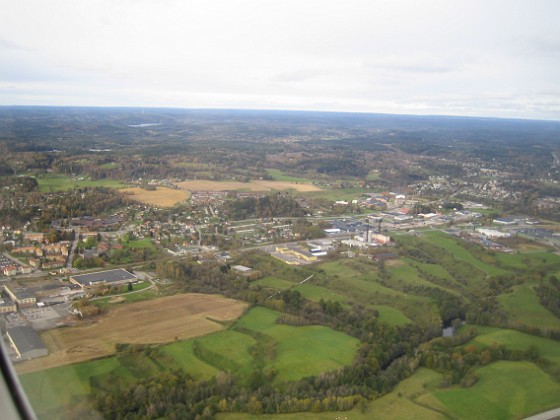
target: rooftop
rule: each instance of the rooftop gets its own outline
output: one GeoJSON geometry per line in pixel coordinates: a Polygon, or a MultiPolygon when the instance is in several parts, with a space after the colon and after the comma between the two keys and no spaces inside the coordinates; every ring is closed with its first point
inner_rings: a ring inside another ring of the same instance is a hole
{"type": "Polygon", "coordinates": [[[32,350],[47,350],[41,339],[39,335],[32,327],[28,326],[15,326],[17,327],[8,328],[7,332],[10,336],[13,342],[17,347],[20,353],[25,353],[32,350]]]}
{"type": "Polygon", "coordinates": [[[70,278],[84,286],[89,286],[101,282],[108,282],[106,283],[118,282],[128,280],[133,281],[137,279],[136,276],[121,268],[122,269],[118,269],[110,270],[87,274],[70,276],[72,277],[70,278]]]}

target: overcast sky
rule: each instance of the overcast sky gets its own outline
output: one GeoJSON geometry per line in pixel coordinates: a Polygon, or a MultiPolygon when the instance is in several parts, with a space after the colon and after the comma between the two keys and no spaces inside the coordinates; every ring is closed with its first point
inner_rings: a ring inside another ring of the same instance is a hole
{"type": "Polygon", "coordinates": [[[292,109],[420,114],[437,114],[549,119],[560,120],[560,0],[472,0],[464,1],[442,0],[275,0],[0,0],[0,105],[78,105],[207,108],[292,109]]]}

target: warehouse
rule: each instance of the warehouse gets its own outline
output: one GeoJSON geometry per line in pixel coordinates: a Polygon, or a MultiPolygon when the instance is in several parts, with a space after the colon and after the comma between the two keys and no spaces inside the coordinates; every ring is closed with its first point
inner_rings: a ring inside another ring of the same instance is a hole
{"type": "Polygon", "coordinates": [[[48,351],[37,332],[29,326],[18,326],[7,329],[7,336],[11,345],[17,354],[19,360],[27,360],[48,355],[48,351]]]}
{"type": "Polygon", "coordinates": [[[101,284],[112,285],[122,285],[137,281],[137,277],[124,269],[118,269],[110,270],[87,274],[70,276],[70,281],[81,286],[83,288],[94,287],[101,284]]]}

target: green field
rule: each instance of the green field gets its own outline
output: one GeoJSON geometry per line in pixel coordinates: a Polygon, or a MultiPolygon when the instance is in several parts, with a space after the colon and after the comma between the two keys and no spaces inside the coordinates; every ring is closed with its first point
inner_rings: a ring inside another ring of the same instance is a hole
{"type": "Polygon", "coordinates": [[[265,308],[257,307],[250,311],[236,323],[237,327],[247,328],[270,337],[277,342],[275,358],[269,362],[268,367],[275,369],[278,373],[277,381],[295,380],[306,376],[315,375],[325,371],[333,370],[352,362],[359,343],[357,339],[325,327],[319,326],[305,326],[295,327],[287,325],[275,324],[278,313],[265,308]]]}
{"type": "Polygon", "coordinates": [[[352,363],[359,344],[357,339],[323,326],[292,326],[275,323],[279,313],[257,306],[243,316],[231,329],[186,341],[181,341],[158,347],[152,352],[125,353],[106,358],[22,375],[21,381],[37,413],[43,415],[74,399],[89,395],[96,389],[105,389],[115,386],[126,387],[141,377],[148,377],[164,370],[183,369],[195,378],[207,379],[221,370],[235,373],[243,380],[247,379],[258,364],[265,371],[277,370],[276,382],[280,383],[333,370],[352,363]],[[259,353],[259,348],[266,350],[259,353]]]}
{"type": "Polygon", "coordinates": [[[309,300],[318,302],[322,299],[326,301],[330,300],[338,302],[344,306],[348,306],[348,296],[337,292],[325,287],[305,283],[300,285],[300,284],[285,280],[273,277],[266,277],[254,282],[255,285],[260,285],[270,287],[278,291],[281,291],[289,289],[296,290],[301,293],[302,296],[309,300]]]}
{"type": "Polygon", "coordinates": [[[534,252],[530,253],[505,254],[501,253],[496,254],[496,257],[499,262],[504,265],[512,268],[531,269],[556,269],[560,268],[560,256],[551,252],[534,252]]]}
{"type": "Polygon", "coordinates": [[[452,237],[444,233],[436,231],[430,231],[423,234],[422,238],[433,244],[443,248],[457,259],[465,262],[488,275],[492,275],[507,274],[507,271],[481,261],[474,256],[466,249],[462,246],[452,237]]]}
{"type": "MultiPolygon", "coordinates": [[[[513,330],[507,329],[479,326],[475,326],[478,335],[468,343],[483,347],[497,345],[505,345],[507,349],[514,350],[520,350],[525,351],[531,346],[536,346],[539,348],[540,356],[560,365],[560,342],[553,340],[527,334],[513,330]]],[[[462,328],[468,328],[468,326],[462,328]]]]}
{"type": "MultiPolygon", "coordinates": [[[[90,380],[94,377],[107,374],[117,369],[121,366],[119,360],[114,357],[77,364],[70,366],[64,366],[27,374],[20,376],[20,380],[36,412],[40,415],[49,410],[55,409],[59,406],[67,403],[76,396],[85,396],[89,395],[91,391],[90,380]]],[[[129,380],[133,377],[121,371],[123,379],[129,380]]]]}
{"type": "Polygon", "coordinates": [[[557,407],[559,403],[560,385],[552,380],[549,376],[535,365],[528,362],[519,362],[499,361],[477,370],[480,377],[479,381],[469,389],[456,386],[446,390],[438,390],[434,392],[435,397],[457,418],[472,419],[502,419],[519,418],[557,407]]]}
{"type": "Polygon", "coordinates": [[[39,189],[43,192],[58,191],[63,191],[70,190],[76,187],[100,187],[119,188],[123,188],[127,186],[120,181],[108,179],[98,180],[90,180],[78,178],[73,178],[68,176],[56,174],[40,175],[36,178],[39,185],[39,189]]]}
{"type": "Polygon", "coordinates": [[[376,309],[379,313],[379,318],[378,316],[379,321],[387,322],[388,324],[396,326],[406,324],[412,321],[399,310],[389,306],[383,305],[372,305],[374,309],[376,309]]]}
{"type": "Polygon", "coordinates": [[[523,324],[540,328],[545,329],[549,328],[554,329],[560,329],[560,320],[547,309],[541,305],[538,298],[530,284],[526,283],[512,287],[513,292],[501,295],[497,298],[501,305],[508,314],[512,322],[519,325],[523,324]]]}
{"type": "Polygon", "coordinates": [[[153,243],[150,239],[151,238],[142,238],[144,239],[131,240],[123,242],[123,245],[130,248],[143,249],[155,249],[155,247],[153,243]]]}
{"type": "Polygon", "coordinates": [[[294,182],[305,183],[312,183],[313,181],[312,179],[297,177],[284,174],[281,170],[270,168],[266,169],[266,170],[269,176],[270,176],[276,181],[294,182]]]}

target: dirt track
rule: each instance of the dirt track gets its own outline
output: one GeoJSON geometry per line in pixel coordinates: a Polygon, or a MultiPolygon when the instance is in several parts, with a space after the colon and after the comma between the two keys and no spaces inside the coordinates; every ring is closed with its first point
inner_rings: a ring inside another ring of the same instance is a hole
{"type": "Polygon", "coordinates": [[[83,361],[115,353],[115,343],[152,344],[163,343],[195,337],[220,330],[224,327],[208,318],[220,321],[233,320],[240,316],[247,307],[246,303],[216,295],[192,294],[180,294],[116,307],[92,325],[57,329],[44,332],[41,337],[50,351],[48,356],[20,363],[16,367],[18,373],[25,373],[52,367],[83,361]]]}

